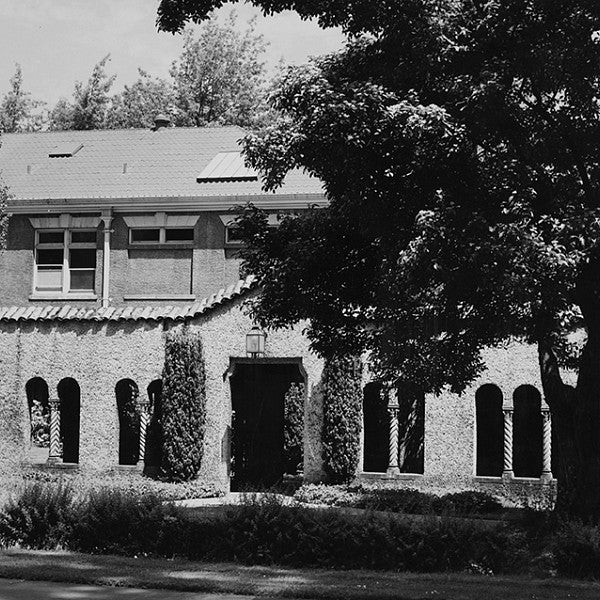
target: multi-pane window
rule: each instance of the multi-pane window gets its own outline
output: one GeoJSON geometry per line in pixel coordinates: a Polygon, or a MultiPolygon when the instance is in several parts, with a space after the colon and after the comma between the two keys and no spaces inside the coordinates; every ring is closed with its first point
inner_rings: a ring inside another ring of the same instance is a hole
{"type": "Polygon", "coordinates": [[[34,287],[34,291],[42,293],[93,293],[95,289],[96,249],[96,230],[81,230],[36,230],[34,287]]]}
{"type": "Polygon", "coordinates": [[[194,239],[194,231],[193,227],[176,228],[172,227],[155,227],[151,228],[130,228],[130,244],[171,244],[192,243],[194,239]]]}

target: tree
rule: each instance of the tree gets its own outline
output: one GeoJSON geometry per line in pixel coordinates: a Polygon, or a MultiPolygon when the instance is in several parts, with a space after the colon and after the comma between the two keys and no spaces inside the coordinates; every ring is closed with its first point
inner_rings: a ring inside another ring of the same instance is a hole
{"type": "Polygon", "coordinates": [[[176,106],[175,123],[180,126],[203,126],[209,124],[229,125],[234,124],[246,127],[253,127],[265,101],[265,67],[261,59],[266,46],[261,35],[256,34],[254,21],[250,21],[246,30],[240,33],[236,27],[237,18],[232,11],[227,22],[222,24],[216,21],[204,23],[196,39],[190,29],[184,33],[183,52],[173,64],[170,73],[172,77],[174,100],[176,106]]]}
{"type": "Polygon", "coordinates": [[[156,115],[161,114],[169,115],[175,112],[172,85],[167,81],[160,78],[154,78],[139,68],[139,79],[130,86],[125,85],[122,93],[114,95],[106,116],[106,128],[147,128],[153,126],[156,115]]]}
{"type": "MultiPolygon", "coordinates": [[[[423,0],[341,3],[332,1],[252,0],[266,12],[294,9],[303,17],[317,17],[322,26],[340,26],[351,37],[344,51],[288,73],[274,102],[286,119],[261,136],[247,139],[247,152],[253,165],[264,170],[268,189],[278,185],[289,168],[302,167],[323,180],[331,207],[284,223],[278,231],[267,235],[265,220],[254,210],[242,225],[250,242],[246,266],[258,274],[265,292],[253,308],[260,321],[277,326],[310,317],[309,336],[322,353],[345,347],[370,351],[375,369],[385,378],[407,377],[427,391],[439,392],[446,385],[459,392],[484,368],[480,350],[513,336],[537,345],[544,394],[552,413],[559,449],[559,510],[593,520],[600,520],[600,406],[597,391],[600,387],[600,118],[600,5],[590,0],[531,1],[423,0]],[[564,384],[560,368],[572,365],[579,375],[575,389],[564,384]],[[571,335],[579,328],[585,335],[578,346],[571,335]]],[[[163,0],[159,9],[159,26],[176,31],[188,20],[201,21],[221,0],[163,0]]]]}
{"type": "Polygon", "coordinates": [[[0,129],[2,132],[9,133],[40,130],[44,122],[43,114],[36,112],[45,103],[31,99],[31,94],[23,89],[23,79],[21,66],[16,62],[16,69],[14,74],[10,79],[10,90],[4,95],[0,101],[0,129]]]}
{"type": "Polygon", "coordinates": [[[8,227],[9,216],[7,212],[7,207],[10,196],[9,188],[4,182],[0,174],[0,251],[6,248],[6,239],[8,227]]]}
{"type": "Polygon", "coordinates": [[[72,129],[79,130],[100,129],[105,127],[106,115],[110,102],[109,92],[117,75],[107,76],[105,67],[111,56],[107,55],[95,65],[87,82],[76,82],[73,94],[73,102],[69,103],[66,99],[61,98],[50,114],[49,128],[53,130],[63,130],[72,129]]]}
{"type": "Polygon", "coordinates": [[[200,336],[188,330],[170,332],[167,336],[165,348],[165,360],[162,378],[162,402],[161,435],[163,442],[161,471],[170,481],[187,481],[193,479],[198,473],[202,462],[206,414],[205,372],[200,336]]]}

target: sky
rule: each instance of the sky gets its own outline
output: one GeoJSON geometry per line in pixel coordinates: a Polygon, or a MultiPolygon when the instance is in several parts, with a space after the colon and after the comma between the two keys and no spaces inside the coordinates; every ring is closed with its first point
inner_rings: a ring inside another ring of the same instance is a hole
{"type": "MultiPolygon", "coordinates": [[[[108,74],[118,75],[112,91],[120,92],[124,84],[132,83],[137,77],[138,66],[155,76],[167,77],[171,62],[181,53],[182,41],[181,36],[157,31],[155,24],[158,0],[0,0],[0,96],[6,92],[17,62],[22,66],[24,87],[36,99],[52,105],[61,97],[71,98],[75,81],[87,81],[94,65],[108,53],[112,56],[107,68],[108,74]]],[[[257,29],[269,43],[266,59],[272,69],[282,57],[288,64],[304,63],[310,55],[318,55],[338,49],[344,41],[339,30],[321,30],[315,22],[302,22],[292,11],[271,17],[263,17],[257,9],[244,3],[229,3],[217,12],[218,16],[228,15],[232,9],[236,10],[240,27],[245,27],[245,22],[254,15],[259,15],[257,29]]]]}

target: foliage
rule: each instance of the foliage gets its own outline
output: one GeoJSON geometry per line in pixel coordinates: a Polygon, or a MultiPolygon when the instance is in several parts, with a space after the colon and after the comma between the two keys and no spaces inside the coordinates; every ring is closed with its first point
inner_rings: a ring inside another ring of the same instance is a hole
{"type": "Polygon", "coordinates": [[[597,579],[600,575],[600,527],[587,525],[579,521],[571,521],[562,523],[554,537],[550,550],[554,558],[554,562],[559,574],[566,577],[585,578],[592,578],[597,579]]]}
{"type": "Polygon", "coordinates": [[[306,503],[331,506],[346,507],[411,514],[432,515],[480,515],[498,512],[502,507],[501,503],[492,496],[483,492],[473,491],[467,491],[439,496],[414,489],[369,487],[361,485],[357,486],[337,486],[308,484],[301,487],[294,496],[296,500],[306,503]]]}
{"type": "Polygon", "coordinates": [[[106,127],[115,129],[124,128],[148,128],[154,126],[154,119],[158,114],[170,115],[175,111],[173,92],[170,82],[160,78],[154,78],[142,69],[138,69],[139,77],[132,85],[125,85],[122,93],[113,96],[111,103],[106,116],[106,127]]]}
{"type": "Polygon", "coordinates": [[[190,522],[188,558],[216,561],[234,560],[248,564],[275,564],[306,567],[388,569],[419,572],[464,570],[474,563],[498,573],[525,567],[526,563],[518,563],[524,552],[524,537],[520,532],[512,531],[500,526],[484,526],[478,523],[448,519],[430,519],[408,520],[376,514],[350,514],[330,509],[324,510],[282,506],[274,497],[260,500],[249,499],[244,505],[232,508],[225,514],[210,521],[190,522]]]}
{"type": "Polygon", "coordinates": [[[53,130],[63,130],[70,129],[81,130],[100,129],[105,126],[107,109],[110,102],[109,92],[117,75],[108,76],[105,70],[106,65],[111,55],[107,55],[95,65],[87,82],[76,82],[73,94],[73,103],[61,98],[50,114],[49,121],[49,127],[53,130]]]}
{"type": "Polygon", "coordinates": [[[324,469],[333,484],[350,480],[355,474],[359,458],[359,452],[362,411],[361,360],[351,356],[337,356],[326,360],[323,376],[324,381],[323,422],[322,438],[324,458],[324,469]]]}
{"type": "Polygon", "coordinates": [[[204,450],[204,441],[206,414],[205,370],[200,336],[197,332],[184,328],[170,331],[167,335],[165,346],[165,360],[162,377],[162,416],[160,424],[163,442],[161,471],[169,481],[187,481],[196,477],[200,468],[204,450]]]}
{"type": "Polygon", "coordinates": [[[8,201],[11,196],[8,186],[4,182],[0,172],[0,251],[2,251],[6,246],[9,215],[7,212],[8,201]]]}
{"type": "Polygon", "coordinates": [[[172,66],[170,72],[172,79],[175,108],[175,124],[182,126],[203,126],[209,124],[255,126],[265,99],[265,68],[261,59],[266,46],[261,35],[256,34],[254,21],[250,21],[246,30],[241,32],[236,28],[237,19],[233,11],[227,22],[222,24],[217,21],[211,21],[203,24],[196,39],[191,30],[185,31],[182,53],[172,66]]]}
{"type": "Polygon", "coordinates": [[[49,420],[50,416],[48,407],[43,405],[40,401],[34,399],[31,408],[31,437],[32,443],[38,447],[46,448],[49,447],[50,439],[50,427],[49,420]]]}
{"type": "MultiPolygon", "coordinates": [[[[514,336],[537,345],[542,383],[560,448],[558,509],[600,521],[600,498],[591,491],[600,487],[600,455],[596,441],[600,415],[595,407],[600,351],[600,74],[600,5],[590,0],[474,2],[470,0],[386,0],[378,2],[251,0],[270,14],[291,8],[305,18],[316,17],[323,26],[340,26],[350,37],[344,51],[287,71],[273,102],[282,118],[258,136],[247,137],[246,148],[251,165],[265,173],[267,189],[276,188],[290,168],[303,168],[323,181],[330,207],[287,221],[268,234],[266,220],[253,210],[247,215],[245,269],[256,274],[264,291],[253,303],[253,317],[264,326],[288,326],[309,319],[308,334],[319,353],[368,351],[374,371],[381,380],[407,379],[428,392],[461,391],[483,371],[482,350],[514,336]],[[578,386],[573,390],[561,379],[561,365],[578,369],[578,386]],[[583,324],[588,335],[582,348],[569,335],[583,324]]],[[[221,0],[164,0],[159,7],[159,26],[176,31],[188,20],[203,21],[221,0]]]]}
{"type": "Polygon", "coordinates": [[[51,485],[40,482],[31,482],[23,484],[18,491],[10,497],[0,513],[0,541],[3,546],[18,544],[22,547],[40,549],[49,549],[64,545],[69,537],[73,523],[73,489],[68,485],[51,485]]]}
{"type": "Polygon", "coordinates": [[[110,473],[103,475],[98,475],[59,474],[49,471],[32,470],[24,472],[23,477],[18,479],[17,489],[22,480],[26,482],[37,482],[55,485],[65,485],[77,491],[79,495],[83,496],[92,490],[101,489],[112,489],[126,494],[136,492],[142,495],[149,495],[157,497],[164,501],[179,500],[193,498],[215,497],[223,494],[216,491],[213,485],[209,485],[197,480],[186,482],[170,482],[153,479],[140,474],[135,476],[130,473],[122,475],[115,473],[110,473]]]}
{"type": "Polygon", "coordinates": [[[14,75],[10,79],[10,90],[4,95],[0,101],[0,132],[9,133],[29,131],[37,131],[41,129],[44,115],[39,110],[44,103],[32,99],[30,93],[24,90],[23,85],[23,78],[21,66],[17,62],[14,75]]]}
{"type": "Polygon", "coordinates": [[[285,473],[294,475],[303,470],[303,451],[304,429],[304,408],[306,391],[303,383],[292,383],[284,399],[284,453],[286,466],[285,473]]]}
{"type": "Polygon", "coordinates": [[[89,491],[86,497],[77,507],[76,516],[69,541],[69,548],[87,552],[131,555],[144,554],[172,554],[177,512],[172,505],[164,504],[159,497],[151,494],[105,488],[89,491]]]}

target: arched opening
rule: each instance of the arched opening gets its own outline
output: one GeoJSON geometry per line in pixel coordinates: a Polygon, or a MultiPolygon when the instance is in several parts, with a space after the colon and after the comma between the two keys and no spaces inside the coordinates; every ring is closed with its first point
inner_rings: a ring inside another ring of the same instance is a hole
{"type": "Polygon", "coordinates": [[[119,421],[119,465],[133,465],[137,464],[139,457],[139,432],[140,420],[138,399],[139,397],[139,391],[138,387],[134,381],[130,379],[122,379],[115,385],[115,390],[119,421]]]}
{"type": "Polygon", "coordinates": [[[540,477],[542,469],[542,447],[543,427],[541,411],[541,393],[532,385],[522,385],[516,389],[513,395],[514,412],[513,417],[513,438],[514,442],[513,457],[513,469],[516,477],[540,477]]]}
{"type": "Polygon", "coordinates": [[[48,386],[45,380],[39,377],[35,377],[26,382],[25,389],[27,398],[30,421],[30,437],[31,443],[29,457],[31,461],[36,463],[47,461],[50,442],[50,424],[49,391],[48,386]]]}
{"type": "Polygon", "coordinates": [[[76,380],[72,378],[64,378],[58,383],[57,390],[60,402],[60,434],[62,445],[62,458],[64,463],[79,463],[80,423],[80,388],[76,380]]]}
{"type": "Polygon", "coordinates": [[[475,396],[476,416],[476,476],[501,476],[503,471],[503,396],[499,387],[492,384],[485,384],[478,389],[475,396]]]}
{"type": "Polygon", "coordinates": [[[389,454],[389,443],[388,436],[390,420],[385,396],[381,393],[382,387],[380,383],[374,382],[366,385],[363,392],[363,472],[385,472],[388,466],[389,454]]]}
{"type": "Polygon", "coordinates": [[[150,418],[147,431],[145,457],[145,465],[148,472],[156,472],[161,463],[162,455],[162,444],[160,424],[162,416],[162,379],[156,379],[151,382],[147,388],[149,403],[150,418]]]}
{"type": "Polygon", "coordinates": [[[425,394],[416,386],[403,381],[398,387],[398,403],[400,407],[398,411],[398,464],[401,473],[422,473],[425,465],[425,394]]]}

